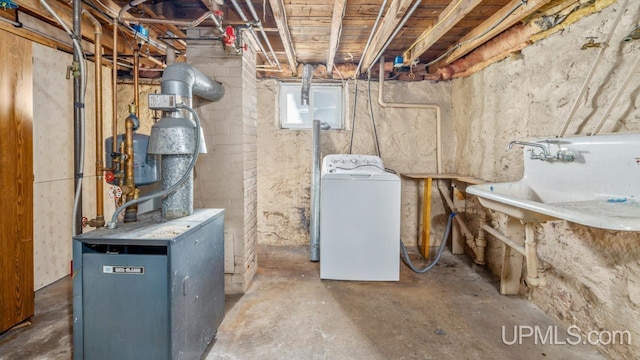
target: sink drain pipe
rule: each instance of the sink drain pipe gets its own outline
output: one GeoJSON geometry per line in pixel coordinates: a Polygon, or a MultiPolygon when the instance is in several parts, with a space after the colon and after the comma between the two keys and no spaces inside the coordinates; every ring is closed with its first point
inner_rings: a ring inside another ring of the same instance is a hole
{"type": "Polygon", "coordinates": [[[543,275],[538,269],[537,246],[534,233],[533,224],[529,223],[525,223],[525,246],[520,245],[510,238],[506,236],[487,224],[483,224],[482,228],[490,234],[525,257],[527,271],[526,284],[532,287],[540,287],[546,285],[546,281],[543,275]]]}
{"type": "Polygon", "coordinates": [[[486,214],[483,210],[467,209],[457,209],[454,204],[452,199],[449,196],[447,190],[443,188],[441,184],[438,184],[438,189],[450,210],[453,212],[460,212],[475,213],[480,217],[481,225],[480,230],[479,228],[477,238],[474,238],[474,236],[464,221],[461,217],[456,217],[460,230],[464,237],[468,246],[472,251],[475,263],[479,265],[485,265],[485,250],[487,244],[483,227],[486,221],[486,214]]]}

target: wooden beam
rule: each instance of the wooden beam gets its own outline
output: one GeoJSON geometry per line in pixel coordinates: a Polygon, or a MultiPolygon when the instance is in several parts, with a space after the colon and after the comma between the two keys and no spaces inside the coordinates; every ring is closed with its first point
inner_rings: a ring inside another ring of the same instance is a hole
{"type": "Polygon", "coordinates": [[[435,24],[425,30],[411,46],[404,52],[403,56],[405,65],[409,65],[426,51],[451,29],[470,12],[483,1],[481,0],[457,0],[450,3],[440,14],[435,24]]]}
{"type": "MultiPolygon", "coordinates": [[[[50,13],[42,6],[38,0],[20,0],[18,3],[22,11],[44,21],[57,28],[61,28],[59,24],[55,21],[50,13]]],[[[57,1],[50,1],[49,4],[62,20],[66,22],[69,27],[72,23],[72,13],[71,8],[57,1]]],[[[81,17],[82,38],[93,43],[93,24],[88,20],[86,16],[81,17]]],[[[103,49],[112,51],[113,44],[112,29],[111,24],[107,25],[103,25],[103,49]]],[[[132,54],[132,50],[126,47],[124,41],[120,41],[118,45],[118,52],[122,54],[132,54]]],[[[164,50],[151,46],[152,49],[161,54],[164,54],[164,50]]],[[[133,35],[125,32],[129,40],[133,39],[133,35]]],[[[155,36],[152,29],[149,36],[153,39],[155,36]]],[[[102,0],[103,3],[111,1],[109,0],[102,0]]],[[[105,19],[100,16],[95,16],[103,20],[105,19]]],[[[93,11],[92,14],[96,15],[93,11]]]]}
{"type": "Polygon", "coordinates": [[[285,8],[284,5],[283,0],[269,0],[272,11],[280,36],[287,58],[289,66],[292,71],[293,76],[297,76],[297,66],[296,55],[287,21],[285,8]]]}
{"type": "Polygon", "coordinates": [[[404,15],[413,1],[411,0],[393,0],[389,7],[376,32],[368,49],[366,54],[363,55],[361,62],[361,67],[362,71],[368,70],[379,51],[380,51],[395,29],[402,19],[404,15]]]}
{"type": "Polygon", "coordinates": [[[339,46],[340,37],[342,29],[342,20],[344,16],[345,12],[346,4],[346,0],[335,0],[334,5],[332,16],[331,27],[331,32],[329,44],[329,51],[327,59],[326,66],[330,73],[333,68],[334,64],[335,56],[339,46]]]}
{"type": "Polygon", "coordinates": [[[51,48],[58,49],[69,53],[73,53],[73,48],[69,45],[57,40],[55,40],[50,37],[46,37],[37,33],[33,32],[22,27],[15,27],[3,21],[0,21],[0,29],[29,40],[51,48]]]}
{"type": "Polygon", "coordinates": [[[492,38],[519,22],[524,18],[530,15],[552,0],[529,0],[527,4],[521,6],[500,24],[476,40],[470,41],[487,31],[506,15],[515,7],[522,4],[521,0],[512,0],[497,12],[458,41],[464,44],[440,61],[430,67],[433,72],[450,64],[472,51],[492,38]]]}

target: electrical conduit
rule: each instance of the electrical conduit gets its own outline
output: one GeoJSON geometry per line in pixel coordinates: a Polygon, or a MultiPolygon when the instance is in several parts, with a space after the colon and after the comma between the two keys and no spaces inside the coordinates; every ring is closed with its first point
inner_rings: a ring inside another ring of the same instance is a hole
{"type": "Polygon", "coordinates": [[[79,128],[76,130],[79,135],[79,157],[76,170],[79,174],[76,174],[77,180],[74,197],[72,228],[72,232],[73,236],[77,235],[80,231],[81,227],[77,220],[78,219],[81,205],[82,183],[83,178],[81,173],[84,166],[85,128],[85,120],[84,103],[86,84],[86,71],[85,64],[83,60],[83,55],[82,48],[79,42],[80,37],[76,35],[50,6],[45,0],[39,0],[43,7],[49,12],[68,34],[72,39],[74,51],[74,59],[77,57],[79,66],[79,89],[74,85],[74,100],[77,96],[77,102],[75,105],[75,112],[74,117],[78,117],[79,128]]]}

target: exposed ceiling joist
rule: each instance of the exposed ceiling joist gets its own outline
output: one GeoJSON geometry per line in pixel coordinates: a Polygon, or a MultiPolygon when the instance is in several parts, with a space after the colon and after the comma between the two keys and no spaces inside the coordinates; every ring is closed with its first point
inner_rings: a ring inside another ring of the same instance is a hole
{"type": "Polygon", "coordinates": [[[409,65],[433,45],[470,12],[484,0],[458,0],[450,3],[442,12],[435,23],[423,32],[412,45],[404,52],[403,56],[405,65],[409,65]]]}
{"type": "Polygon", "coordinates": [[[433,70],[447,66],[470,52],[482,44],[519,22],[524,18],[530,15],[546,4],[553,0],[528,0],[527,4],[523,5],[521,0],[513,0],[475,28],[465,36],[461,38],[459,42],[460,46],[443,59],[431,66],[433,70]],[[496,25],[504,16],[507,16],[502,23],[496,25]],[[515,11],[512,10],[517,7],[515,11]],[[508,15],[510,11],[512,14],[508,15]]]}
{"type": "Polygon", "coordinates": [[[361,69],[368,70],[371,66],[373,61],[393,32],[402,19],[404,15],[413,1],[411,0],[393,0],[379,26],[373,38],[367,53],[363,55],[361,62],[361,69]]]}
{"type": "Polygon", "coordinates": [[[297,76],[297,66],[296,55],[286,17],[286,13],[283,0],[269,0],[272,11],[278,30],[285,51],[289,66],[291,68],[293,76],[297,76]]]}
{"type": "MultiPolygon", "coordinates": [[[[71,45],[58,40],[50,34],[45,35],[44,32],[36,32],[32,31],[32,27],[27,28],[27,26],[15,26],[3,21],[0,21],[0,29],[42,45],[72,53],[73,49],[71,45]]],[[[0,16],[11,19],[9,16],[4,16],[4,11],[0,16]]],[[[23,15],[21,22],[25,24],[23,15]]]]}
{"type": "MultiPolygon", "coordinates": [[[[116,3],[112,0],[101,0],[99,4],[103,6],[113,15],[118,14],[122,8],[116,3]]],[[[160,27],[163,33],[167,33],[167,30],[171,30],[174,35],[178,37],[184,37],[187,35],[180,29],[174,25],[168,24],[156,25],[160,27]]],[[[157,19],[165,19],[164,16],[160,16],[156,14],[153,10],[148,7],[144,7],[144,11],[152,18],[157,19]]],[[[177,49],[182,51],[186,51],[186,46],[183,42],[174,42],[173,46],[177,49]]],[[[149,37],[155,40],[158,36],[157,31],[153,29],[149,29],[149,37]]],[[[127,14],[123,17],[123,21],[135,23],[132,15],[126,16],[127,14]]]]}
{"type": "Polygon", "coordinates": [[[334,65],[335,56],[339,46],[339,44],[342,26],[342,20],[344,16],[346,7],[346,0],[335,0],[334,5],[332,16],[331,27],[331,32],[329,44],[329,51],[326,64],[327,70],[330,74],[334,65]]]}

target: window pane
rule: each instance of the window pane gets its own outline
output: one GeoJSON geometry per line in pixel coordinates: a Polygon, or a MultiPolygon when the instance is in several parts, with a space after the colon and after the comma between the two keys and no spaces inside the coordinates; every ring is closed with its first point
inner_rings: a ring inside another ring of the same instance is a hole
{"type": "Polygon", "coordinates": [[[328,123],[334,129],[341,128],[341,87],[325,88],[318,88],[314,89],[312,86],[313,102],[313,118],[328,123]]]}
{"type": "Polygon", "coordinates": [[[301,84],[287,84],[281,83],[280,87],[279,110],[281,127],[298,129],[311,128],[313,119],[317,119],[330,125],[332,129],[342,129],[342,112],[342,86],[328,85],[316,85],[312,84],[310,91],[310,105],[301,105],[301,84]]]}
{"type": "Polygon", "coordinates": [[[309,117],[309,106],[301,104],[301,97],[300,91],[294,91],[287,92],[287,98],[286,102],[287,106],[286,113],[287,111],[287,123],[291,125],[299,125],[310,122],[309,117]]]}

